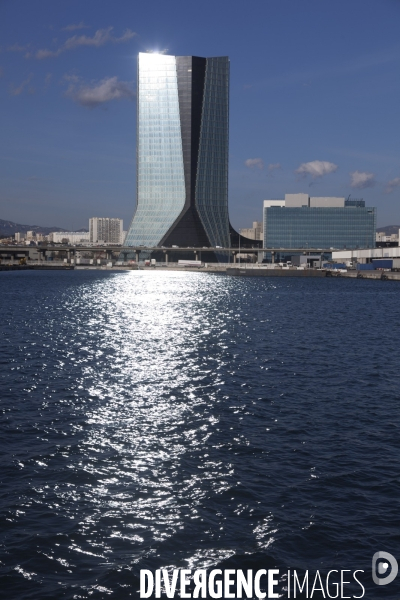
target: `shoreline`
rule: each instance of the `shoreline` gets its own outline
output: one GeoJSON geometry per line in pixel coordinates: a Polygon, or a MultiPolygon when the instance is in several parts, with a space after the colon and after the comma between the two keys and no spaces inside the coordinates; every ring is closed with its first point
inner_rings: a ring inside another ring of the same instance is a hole
{"type": "Polygon", "coordinates": [[[366,279],[400,281],[400,272],[382,271],[362,271],[352,270],[344,272],[329,270],[306,269],[302,270],[247,266],[239,267],[235,267],[220,265],[202,267],[180,266],[139,266],[115,266],[111,267],[105,266],[47,265],[42,264],[24,265],[0,265],[0,272],[5,271],[26,271],[37,270],[56,271],[60,270],[67,271],[82,271],[86,270],[95,271],[119,272],[134,271],[170,272],[171,271],[186,272],[217,273],[237,277],[313,277],[322,278],[326,277],[335,278],[366,279]]]}

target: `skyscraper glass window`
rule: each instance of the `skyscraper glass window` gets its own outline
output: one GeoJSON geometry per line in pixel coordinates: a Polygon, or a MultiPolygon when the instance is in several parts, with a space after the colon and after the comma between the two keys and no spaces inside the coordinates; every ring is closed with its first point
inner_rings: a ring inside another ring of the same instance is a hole
{"type": "Polygon", "coordinates": [[[229,247],[232,230],[229,222],[228,207],[228,138],[229,116],[229,61],[227,57],[208,58],[192,57],[178,57],[152,53],[140,53],[138,61],[137,154],[137,206],[125,242],[125,246],[136,246],[229,247]]]}

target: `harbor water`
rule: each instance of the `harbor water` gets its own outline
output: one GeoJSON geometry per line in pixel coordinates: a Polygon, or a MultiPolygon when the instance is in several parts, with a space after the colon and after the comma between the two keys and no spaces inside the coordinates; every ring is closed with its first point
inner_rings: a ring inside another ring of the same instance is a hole
{"type": "MultiPolygon", "coordinates": [[[[321,573],[322,580],[330,570],[359,571],[366,598],[399,598],[400,585],[375,586],[370,575],[373,553],[385,551],[400,559],[400,368],[398,347],[400,334],[399,282],[320,278],[241,278],[190,272],[13,271],[0,273],[1,333],[0,360],[1,401],[0,596],[10,600],[138,598],[140,569],[279,569],[279,594],[287,598],[287,569],[321,573]]],[[[348,596],[361,595],[361,587],[349,588],[348,596]]]]}

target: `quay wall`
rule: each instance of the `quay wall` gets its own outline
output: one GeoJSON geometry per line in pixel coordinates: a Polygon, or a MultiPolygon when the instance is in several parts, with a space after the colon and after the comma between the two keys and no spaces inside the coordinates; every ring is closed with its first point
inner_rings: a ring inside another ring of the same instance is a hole
{"type": "Polygon", "coordinates": [[[336,272],[333,270],[325,270],[303,269],[305,270],[256,267],[252,265],[245,267],[230,267],[226,265],[214,264],[216,265],[208,264],[207,267],[167,265],[148,266],[136,265],[125,266],[87,265],[73,265],[62,263],[57,264],[39,263],[26,265],[8,264],[0,264],[0,271],[7,271],[16,270],[20,271],[31,270],[88,270],[125,271],[140,270],[156,272],[174,271],[187,272],[219,273],[231,276],[246,277],[322,277],[381,280],[396,281],[400,281],[400,272],[382,271],[377,270],[373,271],[362,271],[350,270],[346,272],[336,272]]]}
{"type": "Polygon", "coordinates": [[[272,269],[264,268],[255,269],[233,268],[227,268],[226,271],[227,275],[250,277],[326,277],[328,272],[327,271],[308,269],[301,270],[291,269],[272,269]]]}

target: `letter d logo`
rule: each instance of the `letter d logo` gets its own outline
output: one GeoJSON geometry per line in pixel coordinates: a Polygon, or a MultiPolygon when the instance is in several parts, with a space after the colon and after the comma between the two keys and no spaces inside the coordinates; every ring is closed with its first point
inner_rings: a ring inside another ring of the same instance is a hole
{"type": "Polygon", "coordinates": [[[396,577],[398,573],[398,564],[396,559],[388,552],[381,551],[376,553],[375,553],[372,559],[372,577],[375,584],[380,585],[386,585],[392,582],[396,577]],[[377,574],[382,575],[387,572],[390,564],[391,570],[390,574],[382,578],[377,576],[377,574]],[[389,562],[377,562],[383,559],[389,562]]]}

